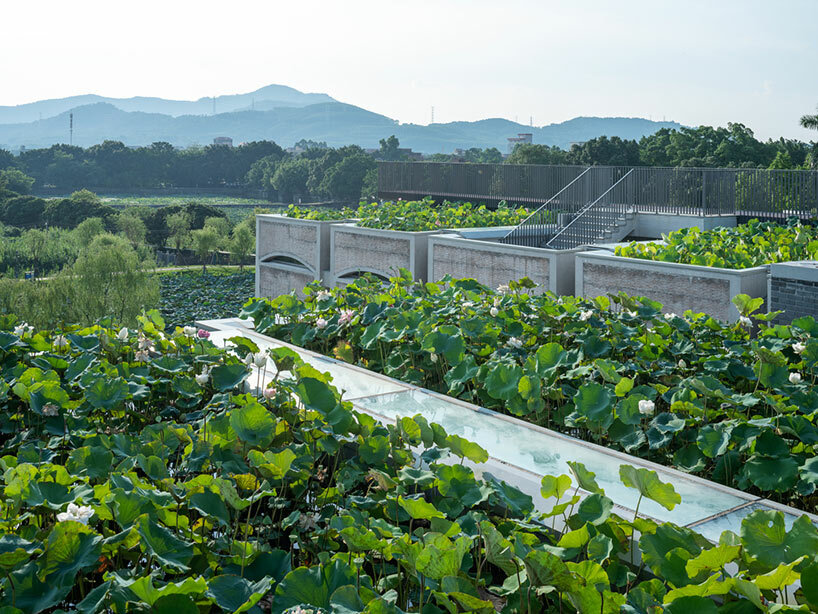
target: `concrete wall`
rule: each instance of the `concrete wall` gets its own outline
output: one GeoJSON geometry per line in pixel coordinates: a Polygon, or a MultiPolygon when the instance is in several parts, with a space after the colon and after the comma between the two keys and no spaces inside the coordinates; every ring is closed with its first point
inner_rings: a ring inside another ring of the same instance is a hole
{"type": "Polygon", "coordinates": [[[789,324],[795,319],[804,316],[811,316],[818,319],[818,261],[801,261],[788,263],[771,264],[768,289],[769,295],[769,311],[784,311],[774,321],[774,323],[789,324]]]}
{"type": "Polygon", "coordinates": [[[736,227],[737,219],[735,215],[705,216],[656,213],[647,213],[641,212],[636,214],[635,227],[631,234],[635,237],[646,238],[661,238],[663,234],[679,230],[683,228],[698,227],[703,230],[708,230],[718,227],[736,227]]]}
{"type": "Polygon", "coordinates": [[[395,276],[400,268],[405,268],[411,271],[415,279],[425,281],[427,274],[427,255],[428,237],[437,234],[439,231],[419,232],[411,232],[361,228],[351,224],[334,224],[330,230],[330,267],[334,277],[353,276],[362,272],[371,272],[386,278],[395,276]]]}
{"type": "Polygon", "coordinates": [[[695,312],[704,312],[720,320],[735,321],[740,314],[730,300],[734,296],[741,293],[767,300],[767,267],[733,270],[619,257],[604,251],[593,251],[576,254],[576,295],[588,298],[622,292],[632,296],[644,296],[662,303],[664,312],[681,313],[689,309],[695,312]]]}
{"type": "Polygon", "coordinates": [[[301,267],[278,263],[260,263],[256,270],[256,297],[272,298],[295,290],[298,296],[304,297],[303,288],[317,279],[316,275],[301,267]]]}
{"type": "Polygon", "coordinates": [[[440,235],[429,238],[428,260],[429,280],[436,281],[447,275],[457,278],[473,278],[483,284],[492,288],[527,276],[537,284],[540,292],[550,291],[560,295],[569,295],[574,293],[574,257],[579,250],[551,250],[503,244],[448,235],[440,235]]]}
{"type": "Polygon", "coordinates": [[[258,214],[256,218],[256,252],[258,261],[262,262],[275,260],[277,258],[291,258],[297,261],[312,272],[317,274],[329,268],[329,226],[340,222],[328,221],[305,220],[272,214],[258,214]]]}

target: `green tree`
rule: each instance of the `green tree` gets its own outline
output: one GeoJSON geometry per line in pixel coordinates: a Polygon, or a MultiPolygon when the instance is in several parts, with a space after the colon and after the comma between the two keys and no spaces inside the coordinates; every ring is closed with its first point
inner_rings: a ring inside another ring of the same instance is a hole
{"type": "Polygon", "coordinates": [[[183,211],[179,211],[167,217],[165,222],[169,233],[169,241],[178,253],[184,245],[188,242],[190,235],[191,220],[189,214],[183,211]]]}
{"type": "Polygon", "coordinates": [[[131,242],[132,246],[135,248],[139,245],[144,244],[147,232],[145,223],[136,215],[126,210],[118,214],[115,221],[117,230],[127,239],[131,242]]]}
{"type": "Polygon", "coordinates": [[[542,164],[546,165],[557,164],[565,164],[567,155],[565,151],[555,146],[553,147],[545,145],[535,144],[518,144],[505,161],[510,164],[542,164]]]}
{"type": "Polygon", "coordinates": [[[302,158],[283,160],[277,167],[272,180],[273,187],[278,191],[279,197],[284,202],[293,201],[298,197],[302,197],[307,196],[307,184],[310,174],[310,161],[302,158]]]}
{"type": "MultiPolygon", "coordinates": [[[[231,260],[239,264],[241,273],[243,271],[243,263],[247,256],[255,249],[255,239],[254,234],[248,223],[243,222],[237,225],[233,230],[230,244],[231,260]]],[[[248,217],[248,221],[253,219],[248,217]]]]}
{"type": "Polygon", "coordinates": [[[340,162],[331,167],[325,175],[321,184],[322,190],[326,192],[335,200],[357,201],[361,196],[364,180],[368,172],[376,168],[376,163],[371,157],[365,154],[357,154],[343,158],[340,162]]]}
{"type": "MultiPolygon", "coordinates": [[[[805,128],[818,130],[818,112],[814,115],[805,115],[801,117],[800,121],[800,125],[805,128]]],[[[816,109],[818,110],[818,106],[816,109]]]]}
{"type": "Polygon", "coordinates": [[[105,226],[102,219],[98,217],[92,217],[86,219],[82,222],[72,231],[77,240],[82,247],[87,247],[95,237],[105,232],[105,226]]]}
{"type": "Polygon", "coordinates": [[[380,148],[375,157],[385,161],[396,161],[404,159],[406,157],[399,151],[400,145],[399,140],[395,135],[391,135],[389,138],[379,140],[380,148]]]}
{"type": "Polygon", "coordinates": [[[206,274],[206,266],[208,262],[212,257],[212,253],[218,249],[220,241],[220,236],[212,226],[192,231],[191,235],[193,243],[193,248],[196,254],[201,260],[203,268],[202,274],[206,274]]]}
{"type": "Polygon", "coordinates": [[[0,170],[0,190],[5,189],[9,190],[18,194],[25,195],[29,193],[35,182],[34,178],[30,177],[21,171],[13,168],[12,169],[0,170]]]}
{"type": "Polygon", "coordinates": [[[231,230],[230,222],[227,218],[214,216],[206,219],[203,227],[211,229],[218,235],[219,239],[218,249],[224,248],[229,243],[231,230]]]}
{"type": "Polygon", "coordinates": [[[792,169],[793,165],[792,161],[788,152],[784,151],[778,151],[776,156],[773,160],[768,167],[768,169],[773,170],[779,170],[792,169]]]}

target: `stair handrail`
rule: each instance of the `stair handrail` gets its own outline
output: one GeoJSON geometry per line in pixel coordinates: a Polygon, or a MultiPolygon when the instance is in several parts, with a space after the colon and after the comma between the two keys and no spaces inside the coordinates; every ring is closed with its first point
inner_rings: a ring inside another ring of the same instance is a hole
{"type": "Polygon", "coordinates": [[[595,200],[579,211],[568,223],[564,225],[550,238],[546,244],[546,247],[551,247],[553,241],[567,230],[575,222],[597,205],[597,203],[609,193],[620,183],[633,173],[634,169],[632,167],[629,171],[613,184],[595,200]]]}
{"type": "Polygon", "coordinates": [[[537,215],[559,196],[592,169],[593,167],[589,166],[581,173],[545,202],[540,207],[507,233],[499,242],[503,242],[507,239],[519,229],[525,226],[527,222],[537,215]]]}

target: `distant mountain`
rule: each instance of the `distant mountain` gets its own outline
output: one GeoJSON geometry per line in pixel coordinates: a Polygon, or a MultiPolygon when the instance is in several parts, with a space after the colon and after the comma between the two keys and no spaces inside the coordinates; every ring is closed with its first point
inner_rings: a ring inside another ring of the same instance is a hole
{"type": "MultiPolygon", "coordinates": [[[[14,106],[0,106],[0,124],[33,122],[42,119],[50,118],[78,107],[98,103],[108,103],[121,110],[132,112],[157,113],[173,116],[190,115],[212,115],[214,108],[214,97],[207,97],[194,101],[182,101],[151,97],[113,98],[94,95],[82,95],[64,98],[40,101],[14,106]]],[[[252,92],[243,94],[217,96],[215,100],[215,113],[224,113],[242,110],[269,110],[280,107],[301,107],[324,102],[334,102],[333,98],[325,94],[315,93],[304,93],[284,85],[269,85],[252,92]]]]}
{"type": "Polygon", "coordinates": [[[69,142],[69,111],[74,115],[73,144],[87,147],[108,140],[117,140],[129,145],[147,145],[156,141],[167,141],[178,147],[209,144],[218,136],[230,136],[235,143],[258,140],[273,140],[286,147],[302,139],[327,142],[331,146],[354,144],[367,148],[378,147],[379,140],[393,134],[398,137],[402,145],[424,153],[451,152],[457,148],[494,147],[507,152],[507,138],[522,133],[532,133],[534,143],[569,147],[571,143],[584,141],[603,135],[634,139],[653,133],[663,127],[679,128],[676,122],[655,122],[639,118],[578,118],[541,127],[532,127],[498,118],[469,122],[424,125],[406,124],[356,106],[338,102],[324,94],[305,94],[284,86],[272,85],[248,94],[217,97],[217,114],[212,115],[212,98],[192,102],[172,101],[155,98],[107,99],[94,96],[85,96],[33,103],[16,107],[0,107],[0,142],[13,149],[42,147],[69,142]],[[43,112],[43,119],[13,120],[3,119],[14,109],[22,116],[43,112]]]}

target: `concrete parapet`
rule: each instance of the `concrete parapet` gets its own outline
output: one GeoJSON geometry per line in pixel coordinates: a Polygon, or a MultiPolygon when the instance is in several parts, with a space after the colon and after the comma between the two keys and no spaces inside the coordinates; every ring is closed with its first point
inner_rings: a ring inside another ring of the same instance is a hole
{"type": "Polygon", "coordinates": [[[787,324],[799,317],[806,316],[811,316],[818,319],[818,261],[796,261],[792,262],[771,264],[768,282],[769,311],[784,311],[774,321],[774,323],[787,324]]]}
{"type": "Polygon", "coordinates": [[[577,254],[575,262],[575,288],[577,296],[588,298],[623,292],[631,296],[644,296],[663,304],[663,311],[681,313],[689,309],[695,312],[702,312],[724,321],[736,321],[740,315],[730,299],[738,294],[746,294],[752,297],[762,297],[767,303],[767,266],[736,270],[622,257],[603,251],[590,251],[577,254]]]}
{"type": "Polygon", "coordinates": [[[296,266],[283,263],[271,262],[273,263],[259,263],[256,270],[256,297],[272,298],[295,291],[299,296],[303,297],[303,288],[318,278],[315,274],[303,267],[296,266]]]}

